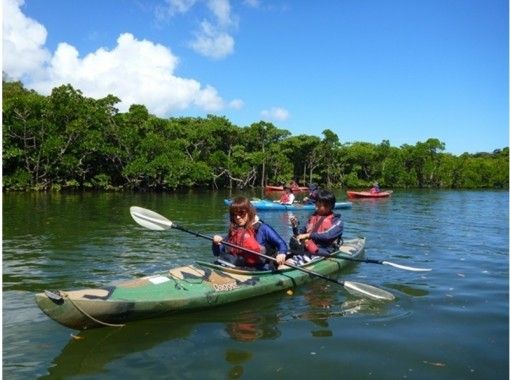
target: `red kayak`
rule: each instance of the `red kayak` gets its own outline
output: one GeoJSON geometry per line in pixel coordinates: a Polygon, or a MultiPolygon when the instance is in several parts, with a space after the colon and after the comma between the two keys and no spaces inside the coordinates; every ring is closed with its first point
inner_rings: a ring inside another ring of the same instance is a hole
{"type": "MultiPolygon", "coordinates": [[[[267,192],[283,192],[284,189],[283,186],[265,186],[264,189],[267,192]]],[[[305,192],[309,191],[309,188],[308,187],[304,187],[298,186],[300,187],[293,187],[292,190],[294,193],[299,192],[305,192]]]]}
{"type": "Polygon", "coordinates": [[[352,199],[353,198],[382,198],[392,196],[390,195],[394,192],[390,190],[391,191],[382,191],[377,193],[373,193],[369,191],[347,191],[347,197],[352,199]]]}

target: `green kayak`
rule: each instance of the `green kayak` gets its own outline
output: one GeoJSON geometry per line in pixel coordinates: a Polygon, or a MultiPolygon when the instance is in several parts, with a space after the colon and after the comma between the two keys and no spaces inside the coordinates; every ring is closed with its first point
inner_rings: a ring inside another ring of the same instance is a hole
{"type": "MultiPolygon", "coordinates": [[[[156,317],[213,307],[295,287],[309,281],[312,277],[307,273],[290,268],[279,271],[252,271],[226,267],[205,262],[198,261],[193,264],[171,269],[165,273],[138,278],[107,287],[66,291],[47,291],[36,294],[36,301],[41,310],[51,318],[63,325],[73,329],[84,329],[103,326],[124,324],[129,321],[156,317]]],[[[352,262],[338,257],[321,258],[306,264],[304,268],[323,275],[332,274],[352,262]]],[[[360,258],[364,255],[365,238],[346,239],[337,254],[354,258],[360,258]]]]}

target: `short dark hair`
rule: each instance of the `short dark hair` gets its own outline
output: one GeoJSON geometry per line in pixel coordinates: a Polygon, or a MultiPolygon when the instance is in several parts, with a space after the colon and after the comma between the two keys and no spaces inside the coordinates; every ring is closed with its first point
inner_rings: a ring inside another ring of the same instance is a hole
{"type": "Polygon", "coordinates": [[[327,190],[322,189],[318,191],[316,203],[321,203],[328,207],[332,210],[334,209],[336,201],[336,197],[335,196],[332,192],[327,190]]]}

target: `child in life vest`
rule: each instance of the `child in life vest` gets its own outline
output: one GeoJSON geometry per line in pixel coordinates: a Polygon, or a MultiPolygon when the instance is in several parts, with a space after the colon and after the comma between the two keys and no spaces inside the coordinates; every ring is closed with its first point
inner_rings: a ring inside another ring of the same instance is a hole
{"type": "Polygon", "coordinates": [[[272,263],[267,263],[265,258],[243,250],[226,246],[221,244],[223,240],[250,250],[270,256],[276,256],[277,264],[280,265],[284,263],[288,249],[286,243],[272,227],[260,221],[253,207],[248,199],[244,197],[239,197],[234,199],[229,208],[230,222],[230,226],[226,239],[219,235],[213,236],[212,250],[214,255],[218,257],[218,262],[225,265],[254,268],[260,270],[267,270],[272,269],[272,263]]]}
{"type": "Polygon", "coordinates": [[[284,187],[284,192],[280,198],[279,203],[282,204],[286,205],[290,205],[294,202],[295,198],[291,187],[287,186],[284,187]]]}
{"type": "Polygon", "coordinates": [[[327,255],[338,250],[340,244],[343,231],[343,223],[340,215],[334,214],[333,211],[336,199],[332,192],[325,190],[319,190],[315,207],[315,211],[310,217],[306,225],[300,229],[298,220],[293,216],[290,220],[293,230],[294,236],[291,240],[291,250],[294,255],[289,259],[288,263],[301,265],[310,261],[315,257],[327,255]]]}

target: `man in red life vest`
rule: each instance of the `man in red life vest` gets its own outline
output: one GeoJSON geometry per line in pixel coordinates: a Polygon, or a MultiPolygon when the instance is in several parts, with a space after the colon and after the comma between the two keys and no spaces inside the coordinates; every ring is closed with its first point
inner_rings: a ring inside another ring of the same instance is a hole
{"type": "Polygon", "coordinates": [[[334,214],[333,211],[336,199],[332,192],[325,190],[319,190],[315,207],[315,211],[309,218],[306,226],[300,229],[298,220],[293,216],[290,220],[293,228],[294,238],[291,239],[291,251],[295,253],[293,257],[288,262],[292,264],[301,264],[311,261],[314,255],[327,255],[338,250],[341,243],[341,239],[343,231],[343,223],[340,215],[334,214]]]}

